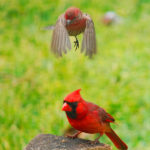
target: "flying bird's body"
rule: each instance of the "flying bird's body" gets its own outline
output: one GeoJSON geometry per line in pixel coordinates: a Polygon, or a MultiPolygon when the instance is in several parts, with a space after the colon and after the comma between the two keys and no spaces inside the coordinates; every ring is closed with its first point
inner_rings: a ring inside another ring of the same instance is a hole
{"type": "Polygon", "coordinates": [[[91,56],[96,53],[96,40],[95,33],[94,24],[92,20],[89,15],[82,13],[79,9],[74,7],[69,7],[64,14],[60,15],[54,27],[53,36],[52,34],[51,50],[58,56],[62,56],[62,53],[67,53],[67,49],[71,49],[71,45],[70,41],[69,36],[75,36],[76,39],[75,44],[76,50],[79,46],[79,43],[77,38],[77,34],[78,35],[82,33],[84,34],[82,43],[81,52],[85,51],[85,54],[89,56],[89,57],[93,57],[91,56]]]}
{"type": "Polygon", "coordinates": [[[66,25],[66,29],[67,29],[69,36],[75,36],[79,35],[79,34],[84,32],[86,25],[86,20],[84,17],[82,20],[78,20],[70,25],[66,25]]]}
{"type": "Polygon", "coordinates": [[[73,92],[66,97],[65,96],[64,103],[62,109],[64,111],[65,111],[69,122],[71,125],[73,127],[79,131],[78,133],[71,137],[75,138],[79,134],[82,132],[91,133],[98,133],[100,134],[98,138],[94,141],[97,142],[100,137],[104,134],[108,136],[109,138],[114,144],[118,149],[123,150],[127,150],[128,148],[128,147],[119,137],[113,130],[110,125],[110,123],[114,123],[115,121],[115,119],[108,113],[102,108],[92,103],[84,101],[80,95],[80,90],[77,90],[73,92]]]}

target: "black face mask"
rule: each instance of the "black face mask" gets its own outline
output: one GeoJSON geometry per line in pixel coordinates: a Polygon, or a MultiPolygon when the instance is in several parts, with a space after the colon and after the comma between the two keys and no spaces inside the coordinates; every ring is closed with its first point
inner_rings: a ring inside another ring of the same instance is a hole
{"type": "Polygon", "coordinates": [[[66,102],[72,109],[72,111],[66,111],[67,116],[72,119],[75,119],[77,117],[76,110],[78,103],[79,102],[71,102],[63,101],[66,102]]]}

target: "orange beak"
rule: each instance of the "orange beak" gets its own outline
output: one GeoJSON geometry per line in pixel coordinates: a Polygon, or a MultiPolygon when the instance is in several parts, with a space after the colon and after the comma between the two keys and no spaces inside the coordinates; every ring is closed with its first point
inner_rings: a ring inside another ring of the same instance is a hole
{"type": "Polygon", "coordinates": [[[72,109],[66,102],[63,104],[62,111],[70,111],[68,112],[72,111],[72,109]]]}

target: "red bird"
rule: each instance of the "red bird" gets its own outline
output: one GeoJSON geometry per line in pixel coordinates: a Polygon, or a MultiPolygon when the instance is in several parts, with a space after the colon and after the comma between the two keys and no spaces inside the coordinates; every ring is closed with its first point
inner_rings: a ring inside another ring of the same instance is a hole
{"type": "Polygon", "coordinates": [[[77,38],[77,34],[78,35],[83,32],[84,32],[81,51],[82,53],[85,49],[85,54],[89,56],[89,57],[93,57],[91,56],[96,53],[96,40],[95,33],[94,24],[92,20],[88,14],[85,14],[80,11],[80,9],[73,7],[69,7],[64,14],[60,15],[54,27],[52,38],[51,47],[52,52],[58,56],[62,56],[62,52],[67,53],[67,49],[71,49],[71,45],[70,41],[69,36],[75,36],[76,41],[74,42],[75,44],[76,49],[79,48],[79,42],[77,38]]]}
{"type": "Polygon", "coordinates": [[[68,120],[72,127],[73,127],[80,132],[77,133],[73,136],[70,137],[75,138],[82,132],[90,133],[92,134],[97,133],[101,134],[99,136],[94,142],[98,142],[99,138],[104,134],[106,134],[108,137],[114,144],[118,149],[123,150],[127,150],[128,148],[128,147],[119,137],[113,130],[110,125],[110,123],[114,123],[114,118],[102,108],[92,103],[88,102],[85,101],[80,95],[80,89],[78,89],[67,96],[65,97],[62,109],[64,112],[65,110],[68,120]]]}

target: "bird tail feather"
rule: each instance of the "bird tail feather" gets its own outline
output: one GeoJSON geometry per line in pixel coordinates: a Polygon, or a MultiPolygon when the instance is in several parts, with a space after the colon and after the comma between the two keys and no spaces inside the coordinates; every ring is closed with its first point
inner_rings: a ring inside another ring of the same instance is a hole
{"type": "Polygon", "coordinates": [[[105,133],[114,144],[119,150],[127,150],[128,148],[128,147],[119,137],[111,128],[111,131],[107,132],[105,132],[105,133]]]}

